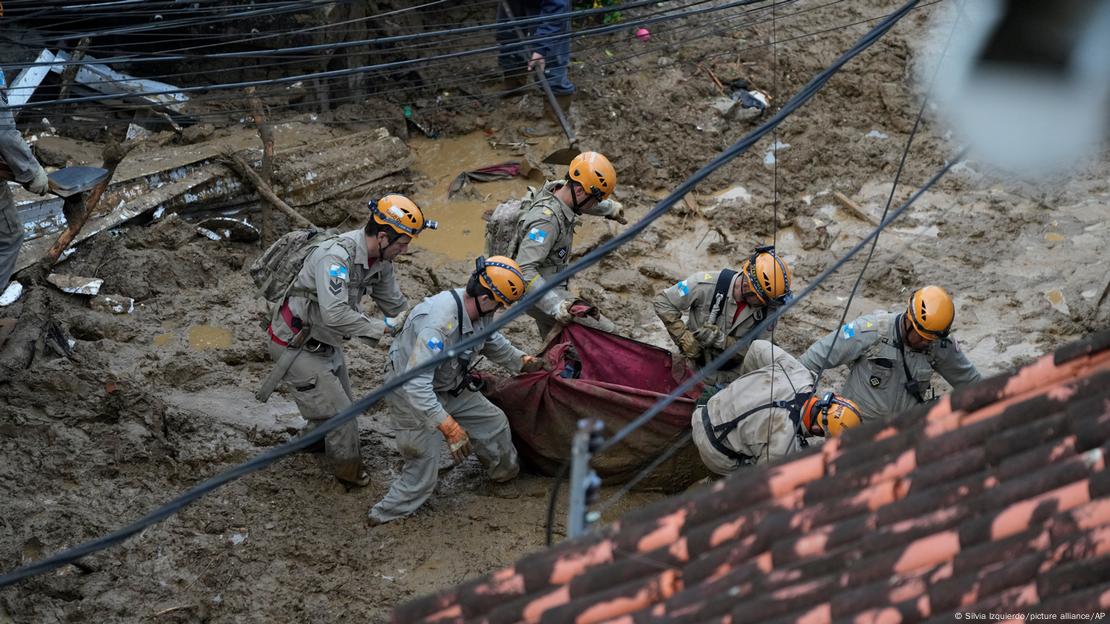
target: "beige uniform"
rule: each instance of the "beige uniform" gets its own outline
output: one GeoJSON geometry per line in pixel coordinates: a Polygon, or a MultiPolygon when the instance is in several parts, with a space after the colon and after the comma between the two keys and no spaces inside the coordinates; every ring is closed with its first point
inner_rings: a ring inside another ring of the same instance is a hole
{"type": "MultiPolygon", "coordinates": [[[[713,307],[717,280],[721,271],[698,272],[660,292],[653,301],[654,310],[677,345],[685,333],[695,331],[707,324],[713,307]],[[687,318],[683,322],[684,312],[687,318]]],[[[742,302],[738,302],[731,296],[741,274],[737,273],[730,282],[714,324],[720,331],[721,338],[712,344],[702,346],[702,364],[709,362],[748,333],[764,318],[766,308],[749,306],[742,302]],[[742,308],[738,315],[737,308],[742,308]]],[[[724,385],[737,378],[747,348],[738,351],[735,356],[715,373],[706,378],[706,383],[724,385]]]]}
{"type": "MultiPolygon", "coordinates": [[[[477,346],[417,375],[387,397],[397,447],[403,458],[403,465],[388,492],[371,510],[369,516],[377,523],[384,523],[413,513],[432,495],[437,481],[439,456],[445,440],[437,428],[449,414],[466,430],[476,454],[491,480],[501,482],[514,478],[520,469],[506,414],[481,394],[463,388],[468,369],[481,353],[513,373],[519,372],[524,354],[496,331],[477,346]]],[[[456,344],[483,330],[488,318],[472,321],[463,309],[464,290],[456,289],[427,298],[413,309],[390,349],[390,379],[454,349],[456,344]]]]}
{"type": "MultiPolygon", "coordinates": [[[[569,263],[577,215],[571,207],[566,205],[555,196],[554,192],[563,182],[547,182],[542,189],[536,192],[530,206],[526,206],[518,220],[510,250],[513,258],[518,264],[529,288],[536,288],[565,268],[569,263]]],[[[527,313],[536,320],[541,337],[545,336],[555,323],[555,317],[560,305],[570,294],[564,284],[547,292],[527,313]]],[[[613,211],[605,204],[597,204],[583,213],[607,217],[613,211]]]]}
{"type": "Polygon", "coordinates": [[[799,359],[812,372],[845,364],[850,367],[848,378],[841,394],[859,405],[864,422],[890,418],[922,402],[906,388],[908,379],[916,379],[921,399],[928,400],[932,397],[931,378],[934,370],[955,388],[981,380],[981,375],[965,355],[954,337],[933,341],[921,352],[903,345],[898,327],[902,314],[880,313],[860,317],[815,342],[799,359]]]}
{"type": "MultiPolygon", "coordinates": [[[[344,233],[312,250],[308,255],[295,281],[286,306],[274,306],[270,327],[271,337],[269,348],[274,362],[279,359],[294,335],[286,316],[309,328],[310,338],[283,377],[302,415],[310,424],[309,430],[349,406],[353,399],[342,343],[354,336],[376,340],[383,337],[388,328],[383,320],[370,318],[359,311],[359,300],[368,293],[386,315],[395,316],[408,306],[397,284],[392,263],[380,260],[370,264],[364,231],[360,229],[344,233]]],[[[357,420],[353,419],[326,436],[325,445],[327,457],[338,477],[350,481],[356,480],[361,466],[357,420]]]]}
{"type": "Polygon", "coordinates": [[[740,369],[740,377],[712,397],[706,405],[695,409],[691,421],[693,440],[705,465],[715,473],[726,475],[743,466],[777,460],[802,448],[797,434],[798,428],[787,409],[771,403],[793,401],[799,393],[813,391],[814,375],[791,355],[768,341],[756,339],[750,346],[740,369]],[[706,419],[713,428],[742,416],[737,426],[721,441],[730,449],[749,458],[746,462],[728,456],[713,445],[706,427],[706,419]]]}

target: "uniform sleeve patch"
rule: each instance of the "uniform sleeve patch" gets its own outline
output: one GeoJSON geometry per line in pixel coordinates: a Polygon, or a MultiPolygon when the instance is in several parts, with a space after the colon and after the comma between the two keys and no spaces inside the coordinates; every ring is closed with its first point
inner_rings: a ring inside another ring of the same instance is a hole
{"type": "Polygon", "coordinates": [[[711,275],[710,273],[704,273],[703,278],[703,280],[707,280],[706,281],[710,280],[712,276],[711,275]]]}
{"type": "Polygon", "coordinates": [[[542,209],[542,214],[545,216],[552,216],[554,212],[547,208],[542,209]]]}
{"type": "Polygon", "coordinates": [[[851,339],[856,335],[856,330],[853,322],[845,324],[842,328],[842,334],[845,339],[851,339]]]}
{"type": "Polygon", "coordinates": [[[560,248],[557,252],[557,255],[559,259],[564,259],[568,253],[568,249],[566,247],[562,247],[564,248],[560,248]]]}
{"type": "Polygon", "coordinates": [[[444,344],[443,340],[439,339],[429,339],[426,344],[427,348],[434,353],[438,353],[444,350],[444,344]]]}
{"type": "Polygon", "coordinates": [[[537,227],[530,229],[527,235],[528,239],[539,243],[543,243],[546,239],[547,235],[546,231],[537,227]]]}
{"type": "Polygon", "coordinates": [[[689,291],[689,287],[686,280],[684,280],[677,283],[676,287],[683,297],[684,296],[688,295],[689,291]]]}
{"type": "Polygon", "coordinates": [[[347,281],[349,278],[348,268],[344,266],[336,264],[334,264],[329,267],[328,273],[329,277],[347,281]]]}

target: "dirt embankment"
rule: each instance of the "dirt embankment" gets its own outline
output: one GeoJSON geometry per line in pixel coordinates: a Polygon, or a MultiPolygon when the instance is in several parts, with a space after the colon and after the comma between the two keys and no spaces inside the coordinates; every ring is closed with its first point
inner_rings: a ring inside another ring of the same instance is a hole
{"type": "MultiPolygon", "coordinates": [[[[82,301],[39,285],[5,314],[40,324],[54,320],[74,341],[72,360],[43,343],[27,367],[25,354],[3,353],[0,422],[0,565],[7,570],[115,529],[197,482],[291,436],[303,425],[293,404],[278,395],[262,406],[252,395],[268,368],[260,306],[244,270],[257,246],[201,238],[183,218],[169,218],[96,236],[60,267],[62,272],[104,278],[104,291],[136,297],[136,312],[122,317],[88,309],[82,301]]],[[[268,622],[384,621],[392,604],[487,571],[542,546],[547,479],[524,475],[516,499],[489,490],[475,460],[444,473],[431,503],[410,519],[370,530],[362,523],[368,509],[385,491],[400,462],[379,412],[360,417],[364,457],[373,475],[370,488],[348,492],[328,479],[315,456],[297,455],[235,482],[124,544],[89,558],[85,569],[67,568],[0,591],[0,619],[21,622],[268,622]]],[[[878,216],[919,102],[909,78],[916,56],[913,36],[925,27],[923,9],[833,79],[826,90],[780,128],[776,170],[764,164],[770,137],[716,175],[637,240],[572,281],[633,336],[660,344],[668,342],[649,305],[655,292],[696,270],[733,266],[756,244],[776,238],[803,288],[870,228],[845,211],[836,191],[878,216]]],[[[978,162],[959,167],[884,235],[849,315],[901,306],[911,288],[929,282],[944,284],[957,296],[957,337],[986,374],[1013,366],[1107,322],[1106,287],[1108,172],[1106,158],[1058,183],[1036,189],[992,174],[978,162]]],[[[768,47],[769,23],[733,33],[709,33],[668,48],[681,34],[660,31],[651,44],[659,47],[622,65],[582,64],[573,74],[582,91],[571,116],[585,146],[609,153],[620,171],[620,197],[634,217],[752,125],[715,118],[709,102],[719,94],[707,70],[723,79],[746,77],[780,104],[867,28],[861,24],[768,47]]],[[[481,210],[523,190],[523,182],[475,187],[458,202],[445,200],[446,181],[462,170],[513,158],[512,148],[488,146],[532,141],[527,151],[539,155],[559,142],[553,135],[535,139],[541,101],[530,96],[484,102],[470,110],[436,113],[441,129],[482,132],[438,141],[410,140],[416,159],[407,175],[390,181],[394,190],[417,193],[446,228],[427,234],[398,267],[410,302],[462,281],[473,256],[481,250],[481,210]]],[[[836,324],[861,263],[854,260],[779,324],[775,338],[796,353],[836,324]]],[[[890,3],[873,1],[779,17],[777,35],[782,40],[885,13],[890,3]]],[[[931,114],[914,144],[898,199],[927,178],[955,148],[931,114]]],[[[352,343],[347,354],[357,392],[376,387],[385,361],[384,350],[352,343]]],[[[575,240],[578,254],[614,234],[620,226],[586,217],[575,240]]],[[[335,201],[320,207],[329,222],[355,224],[363,213],[357,202],[335,201]]],[[[519,321],[506,334],[529,349],[539,347],[533,324],[519,321]]],[[[584,61],[622,52],[615,42],[575,53],[584,61]]],[[[652,497],[627,497],[621,511],[652,497]]]]}

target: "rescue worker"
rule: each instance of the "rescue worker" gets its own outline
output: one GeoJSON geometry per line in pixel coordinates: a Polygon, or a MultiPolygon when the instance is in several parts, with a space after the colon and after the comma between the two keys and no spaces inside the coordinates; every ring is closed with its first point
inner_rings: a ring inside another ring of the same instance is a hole
{"type": "MultiPolygon", "coordinates": [[[[286,382],[302,416],[310,423],[309,430],[349,406],[353,399],[343,348],[344,342],[352,337],[376,342],[398,330],[399,320],[391,318],[402,314],[409,306],[397,283],[393,259],[406,252],[413,239],[424,230],[436,227],[413,201],[399,195],[388,195],[369,203],[370,216],[364,228],[324,238],[308,253],[283,303],[274,306],[268,331],[270,355],[276,363],[268,383],[286,382]],[[383,321],[359,312],[359,301],[367,293],[388,318],[383,321]]],[[[325,436],[324,451],[335,476],[347,486],[364,486],[369,483],[368,473],[362,468],[357,421],[353,419],[325,436]]]]}
{"type": "MultiPolygon", "coordinates": [[[[698,272],[660,292],[653,301],[655,311],[682,355],[699,367],[708,363],[751,331],[771,311],[787,302],[792,295],[792,279],[789,266],[776,254],[773,245],[756,248],[737,271],[728,270],[698,272]]],[[[747,348],[741,348],[731,360],[705,379],[708,392],[726,385],[737,378],[747,348]]]]}
{"type": "Polygon", "coordinates": [[[852,402],[831,392],[817,393],[814,374],[785,351],[765,340],[756,340],[750,345],[740,370],[741,376],[694,410],[691,422],[693,440],[706,467],[719,475],[727,475],[741,467],[774,461],[807,447],[810,437],[834,437],[861,423],[859,408],[852,402]]]}
{"type": "MultiPolygon", "coordinates": [[[[481,343],[416,376],[387,397],[397,448],[403,458],[403,466],[384,498],[372,507],[368,514],[371,525],[379,525],[414,513],[431,495],[437,482],[439,455],[445,443],[456,464],[466,459],[472,447],[491,481],[499,484],[514,479],[520,469],[506,414],[482,395],[471,370],[480,354],[514,373],[540,369],[541,361],[522,352],[496,331],[481,343]]],[[[442,292],[415,305],[390,350],[390,379],[454,349],[455,345],[482,331],[499,309],[510,306],[524,295],[527,285],[518,265],[508,257],[479,257],[465,287],[442,292]]]]}
{"type": "MultiPolygon", "coordinates": [[[[49,191],[49,182],[46,172],[35,157],[17,129],[14,118],[8,107],[6,96],[6,82],[0,69],[0,157],[10,170],[15,181],[32,193],[43,195],[49,191]]],[[[0,300],[14,300],[19,296],[14,294],[5,297],[8,288],[23,289],[17,282],[10,282],[24,235],[23,226],[7,183],[0,179],[0,294],[0,300]]]]}
{"type": "MultiPolygon", "coordinates": [[[[577,218],[583,214],[597,215],[624,223],[623,206],[609,199],[617,183],[615,170],[607,157],[595,152],[582,152],[571,161],[565,180],[546,183],[534,196],[525,200],[510,247],[511,255],[518,264],[530,288],[535,288],[568,266],[577,218]]],[[[536,321],[541,338],[545,338],[556,323],[580,322],[606,331],[612,331],[613,323],[599,313],[596,307],[572,297],[564,284],[547,292],[528,312],[536,321]]]]}
{"type": "Polygon", "coordinates": [[[496,21],[499,25],[494,35],[499,45],[498,61],[504,75],[504,87],[510,92],[524,86],[527,81],[527,74],[537,66],[544,72],[552,91],[559,100],[561,107],[566,110],[576,90],[575,85],[569,80],[568,71],[570,60],[570,18],[568,14],[572,9],[570,0],[505,0],[498,3],[496,21]],[[550,20],[531,25],[526,24],[514,26],[507,23],[539,16],[551,16],[550,20]],[[521,41],[521,34],[536,41],[521,41]],[[558,35],[568,35],[562,39],[558,35]]]}
{"type": "Polygon", "coordinates": [[[829,334],[810,346],[799,360],[810,370],[817,371],[841,365],[849,366],[848,379],[841,392],[860,406],[865,420],[888,419],[910,408],[936,398],[930,384],[934,370],[955,388],[981,380],[981,375],[961,350],[958,342],[950,334],[955,314],[955,306],[949,294],[940,286],[926,286],[912,292],[905,313],[877,313],[860,317],[829,334]]]}

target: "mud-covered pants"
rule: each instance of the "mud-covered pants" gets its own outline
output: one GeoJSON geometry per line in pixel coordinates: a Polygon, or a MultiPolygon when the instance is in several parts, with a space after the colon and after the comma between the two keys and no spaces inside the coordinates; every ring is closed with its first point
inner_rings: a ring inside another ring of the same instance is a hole
{"type": "MultiPolygon", "coordinates": [[[[498,3],[496,21],[499,25],[495,32],[495,37],[499,45],[498,61],[505,75],[524,75],[527,71],[527,64],[531,56],[530,46],[527,40],[522,41],[517,34],[517,28],[521,29],[526,37],[533,37],[537,25],[523,25],[516,28],[504,23],[511,21],[502,3],[498,3]]],[[[576,87],[568,78],[571,49],[570,37],[551,40],[547,45],[550,51],[550,57],[545,59],[545,73],[553,92],[557,95],[568,95],[576,92],[576,87]]],[[[524,0],[508,0],[514,19],[519,20],[538,16],[541,3],[524,0]]],[[[563,35],[570,32],[570,18],[555,18],[549,22],[550,36],[563,35]]],[[[571,8],[568,1],[566,9],[558,12],[567,12],[571,8]]]]}
{"type": "MultiPolygon", "coordinates": [[[[413,513],[426,502],[433,492],[438,478],[438,467],[444,439],[437,429],[429,427],[411,406],[402,394],[392,393],[387,397],[397,448],[403,459],[402,471],[395,479],[388,493],[369,512],[371,520],[377,523],[388,522],[413,513]]],[[[492,481],[504,482],[515,478],[520,469],[516,450],[512,443],[509,424],[504,412],[479,393],[464,390],[456,398],[447,393],[437,393],[437,397],[448,413],[466,430],[475,453],[492,481]]]]}
{"type": "Polygon", "coordinates": [[[24,234],[15,203],[7,183],[0,180],[0,293],[6,288],[14,271],[24,234]]]}
{"type": "MultiPolygon", "coordinates": [[[[350,405],[352,401],[349,377],[342,350],[334,347],[327,347],[317,353],[302,351],[296,358],[282,379],[287,383],[301,414],[309,423],[306,433],[350,405]]],[[[347,481],[358,481],[362,466],[360,452],[357,419],[352,419],[337,429],[328,433],[325,438],[325,451],[328,462],[337,477],[347,481]]],[[[276,362],[286,348],[270,341],[270,357],[276,362]]]]}

